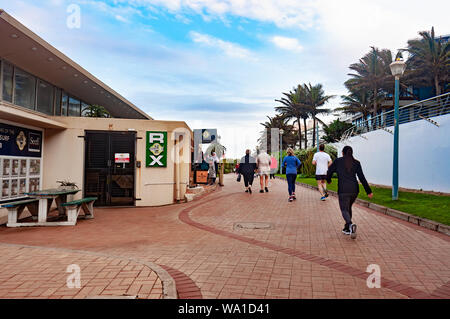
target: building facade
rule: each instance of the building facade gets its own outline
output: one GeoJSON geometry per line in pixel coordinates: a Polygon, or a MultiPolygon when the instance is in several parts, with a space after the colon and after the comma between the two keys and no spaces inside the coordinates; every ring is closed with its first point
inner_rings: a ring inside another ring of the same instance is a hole
{"type": "Polygon", "coordinates": [[[192,131],[184,121],[163,121],[155,120],[16,20],[4,11],[0,11],[0,204],[25,197],[25,192],[58,187],[58,181],[74,181],[81,190],[76,197],[89,196],[98,196],[97,206],[153,206],[170,204],[182,199],[189,183],[192,136],[192,131]],[[110,118],[87,117],[90,105],[101,105],[109,112],[110,118]]]}

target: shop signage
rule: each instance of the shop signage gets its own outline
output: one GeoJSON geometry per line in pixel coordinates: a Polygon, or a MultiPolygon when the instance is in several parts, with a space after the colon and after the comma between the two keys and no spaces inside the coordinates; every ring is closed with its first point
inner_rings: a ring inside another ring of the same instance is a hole
{"type": "Polygon", "coordinates": [[[147,131],[146,142],[146,167],[167,167],[167,132],[155,131],[147,131]]]}
{"type": "Polygon", "coordinates": [[[115,163],[129,163],[130,161],[130,154],[128,153],[115,153],[115,163]]]}
{"type": "Polygon", "coordinates": [[[42,132],[25,128],[9,125],[4,123],[0,123],[0,155],[7,156],[41,157],[42,145],[42,132]]]}

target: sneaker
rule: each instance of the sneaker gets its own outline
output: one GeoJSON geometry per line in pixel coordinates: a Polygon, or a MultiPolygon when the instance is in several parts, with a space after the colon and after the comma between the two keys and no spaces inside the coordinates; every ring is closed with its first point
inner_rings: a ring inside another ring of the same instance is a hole
{"type": "Polygon", "coordinates": [[[269,191],[268,187],[265,187],[265,192],[269,192],[269,191]]]}
{"type": "Polygon", "coordinates": [[[292,194],[293,199],[296,200],[296,196],[294,191],[292,194]]]}
{"type": "Polygon", "coordinates": [[[325,197],[327,198],[329,195],[327,190],[325,190],[325,197]]]}
{"type": "Polygon", "coordinates": [[[324,196],[323,195],[320,199],[321,201],[325,201],[326,197],[324,196]]]}
{"type": "Polygon", "coordinates": [[[350,235],[352,239],[355,239],[357,236],[356,232],[357,226],[354,224],[353,223],[350,227],[350,235]]]}
{"type": "Polygon", "coordinates": [[[350,229],[346,228],[345,227],[342,231],[342,233],[344,233],[346,235],[350,235],[351,234],[350,229]]]}
{"type": "Polygon", "coordinates": [[[250,188],[249,186],[248,190],[251,195],[252,193],[251,186],[250,188]]]}
{"type": "Polygon", "coordinates": [[[250,191],[247,189],[244,191],[247,193],[250,191]]]}
{"type": "Polygon", "coordinates": [[[260,193],[264,193],[264,190],[262,189],[261,188],[260,193]]]}
{"type": "Polygon", "coordinates": [[[289,202],[292,202],[293,200],[293,196],[290,196],[289,198],[289,202]]]}

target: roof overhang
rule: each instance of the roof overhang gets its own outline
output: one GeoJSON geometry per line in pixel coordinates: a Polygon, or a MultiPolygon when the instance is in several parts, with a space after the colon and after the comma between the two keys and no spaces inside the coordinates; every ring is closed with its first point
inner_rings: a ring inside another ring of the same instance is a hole
{"type": "Polygon", "coordinates": [[[143,111],[98,79],[72,60],[45,41],[0,8],[0,57],[16,65],[20,68],[62,89],[87,103],[102,105],[116,118],[153,119],[143,111]]]}

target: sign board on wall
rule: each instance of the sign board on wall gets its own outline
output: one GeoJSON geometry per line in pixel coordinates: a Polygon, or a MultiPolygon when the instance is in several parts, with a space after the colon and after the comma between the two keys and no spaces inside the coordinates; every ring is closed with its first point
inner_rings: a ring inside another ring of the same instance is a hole
{"type": "Polygon", "coordinates": [[[167,167],[167,132],[157,131],[146,131],[146,167],[167,167]]]}
{"type": "Polygon", "coordinates": [[[42,132],[20,127],[9,125],[4,123],[0,123],[0,155],[11,156],[37,157],[41,157],[42,141],[42,132]]]}
{"type": "Polygon", "coordinates": [[[129,163],[130,161],[130,154],[128,153],[115,153],[115,163],[129,163]]]}

